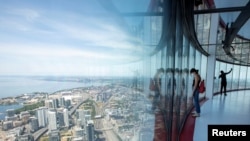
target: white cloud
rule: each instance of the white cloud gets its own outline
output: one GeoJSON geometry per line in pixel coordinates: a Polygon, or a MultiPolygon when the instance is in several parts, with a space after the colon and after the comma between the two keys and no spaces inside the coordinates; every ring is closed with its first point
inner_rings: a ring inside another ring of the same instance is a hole
{"type": "Polygon", "coordinates": [[[10,43],[6,44],[0,43],[1,47],[0,50],[0,54],[7,54],[15,56],[21,56],[39,58],[39,57],[48,58],[80,58],[91,59],[95,60],[104,59],[103,61],[108,60],[121,60],[128,59],[128,57],[132,59],[131,56],[124,55],[120,54],[112,54],[112,52],[98,52],[98,50],[91,51],[86,49],[87,50],[77,48],[73,48],[69,46],[58,45],[46,44],[18,44],[10,43]]]}
{"type": "Polygon", "coordinates": [[[7,11],[5,11],[8,15],[0,16],[0,36],[5,38],[0,39],[0,67],[1,65],[0,73],[18,73],[22,74],[26,73],[33,74],[51,73],[55,74],[60,73],[69,73],[74,74],[99,69],[100,71],[107,72],[112,64],[126,63],[132,61],[137,60],[143,52],[142,41],[132,36],[119,25],[108,19],[112,17],[99,18],[95,18],[66,11],[64,12],[47,10],[40,11],[36,9],[20,8],[16,7],[7,11]]]}
{"type": "Polygon", "coordinates": [[[9,11],[7,11],[11,14],[19,16],[22,18],[25,18],[26,20],[31,22],[40,17],[40,15],[37,10],[29,9],[26,8],[22,9],[13,9],[9,11]]]}
{"type": "Polygon", "coordinates": [[[83,23],[78,24],[70,23],[64,23],[56,21],[46,21],[46,25],[47,23],[53,29],[59,33],[57,34],[63,38],[74,39],[81,40],[84,45],[95,46],[100,46],[108,48],[119,49],[124,49],[134,51],[138,51],[138,47],[136,48],[134,44],[131,42],[137,42],[135,43],[139,44],[143,43],[140,40],[136,39],[122,30],[122,28],[121,28],[115,24],[109,23],[105,23],[105,21],[101,21],[100,19],[96,20],[86,18],[88,19],[81,22],[83,23]]]}

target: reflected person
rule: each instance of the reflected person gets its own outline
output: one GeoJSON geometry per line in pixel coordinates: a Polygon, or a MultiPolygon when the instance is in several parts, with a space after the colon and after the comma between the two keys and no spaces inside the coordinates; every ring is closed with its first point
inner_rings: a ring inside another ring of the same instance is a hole
{"type": "Polygon", "coordinates": [[[153,100],[152,105],[152,111],[154,112],[158,112],[159,110],[159,100],[161,93],[161,77],[164,72],[164,69],[162,68],[158,69],[157,68],[156,74],[154,76],[154,81],[156,86],[154,92],[153,100]]]}

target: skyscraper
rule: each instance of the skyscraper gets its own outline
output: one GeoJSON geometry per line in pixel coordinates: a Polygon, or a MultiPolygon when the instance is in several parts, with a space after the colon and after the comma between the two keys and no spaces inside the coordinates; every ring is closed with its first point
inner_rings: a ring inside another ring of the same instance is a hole
{"type": "Polygon", "coordinates": [[[53,108],[53,100],[51,99],[46,99],[45,102],[45,107],[49,108],[53,108]]]}
{"type": "Polygon", "coordinates": [[[48,113],[48,127],[49,131],[52,131],[57,129],[57,112],[54,110],[49,110],[48,113]]]}
{"type": "Polygon", "coordinates": [[[67,109],[65,109],[63,110],[64,120],[64,125],[65,127],[69,127],[69,114],[67,109]]]}
{"type": "Polygon", "coordinates": [[[57,115],[56,113],[57,117],[57,123],[58,127],[62,127],[65,126],[64,121],[64,115],[63,111],[61,111],[57,110],[57,115]]]}
{"type": "Polygon", "coordinates": [[[68,99],[66,100],[65,101],[65,107],[68,108],[71,106],[71,101],[72,100],[68,99]]]}
{"type": "Polygon", "coordinates": [[[35,117],[30,117],[29,122],[30,127],[30,131],[33,132],[37,131],[39,127],[38,123],[38,119],[35,117]]]}
{"type": "Polygon", "coordinates": [[[94,139],[94,125],[93,120],[89,120],[87,123],[86,131],[87,135],[87,141],[94,141],[95,137],[94,139]]]}
{"type": "Polygon", "coordinates": [[[37,120],[38,118],[38,123],[39,127],[46,127],[47,123],[47,115],[48,109],[46,107],[42,107],[38,109],[37,108],[36,114],[37,120]]]}
{"type": "Polygon", "coordinates": [[[84,110],[82,109],[77,109],[77,118],[80,122],[81,120],[81,126],[84,126],[85,125],[85,121],[84,110]]]}
{"type": "Polygon", "coordinates": [[[53,105],[52,105],[54,109],[59,107],[59,100],[57,99],[53,99],[52,101],[53,105]]]}
{"type": "Polygon", "coordinates": [[[59,100],[59,105],[60,107],[64,107],[65,105],[65,98],[63,97],[62,96],[59,100]]]}

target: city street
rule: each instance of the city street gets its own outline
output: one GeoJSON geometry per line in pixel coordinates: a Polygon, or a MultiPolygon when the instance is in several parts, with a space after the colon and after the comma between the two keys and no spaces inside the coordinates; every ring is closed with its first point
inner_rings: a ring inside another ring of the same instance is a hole
{"type": "MultiPolygon", "coordinates": [[[[95,128],[98,132],[98,130],[102,131],[103,135],[105,139],[105,141],[119,141],[119,139],[113,130],[114,130],[112,124],[108,121],[104,118],[106,117],[101,117],[103,118],[95,119],[95,128]]],[[[103,108],[101,108],[95,104],[96,114],[97,115],[103,115],[103,109],[106,107],[104,106],[100,106],[103,108]]]]}

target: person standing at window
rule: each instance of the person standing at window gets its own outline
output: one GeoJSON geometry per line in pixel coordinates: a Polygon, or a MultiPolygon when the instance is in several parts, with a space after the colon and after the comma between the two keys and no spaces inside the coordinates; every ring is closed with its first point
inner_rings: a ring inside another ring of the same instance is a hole
{"type": "Polygon", "coordinates": [[[194,68],[193,67],[190,71],[190,72],[193,76],[194,78],[192,88],[192,93],[194,101],[195,109],[195,113],[194,111],[192,116],[195,117],[199,117],[200,115],[200,111],[199,96],[199,86],[201,79],[200,74],[199,76],[198,70],[197,70],[194,68]]]}
{"type": "Polygon", "coordinates": [[[227,73],[223,73],[225,72],[221,70],[221,75],[220,73],[219,78],[221,78],[221,86],[220,93],[222,96],[222,91],[224,88],[224,95],[226,96],[227,95],[226,92],[227,82],[226,75],[230,73],[232,73],[230,72],[234,69],[230,68],[232,69],[228,72],[227,73]]]}

